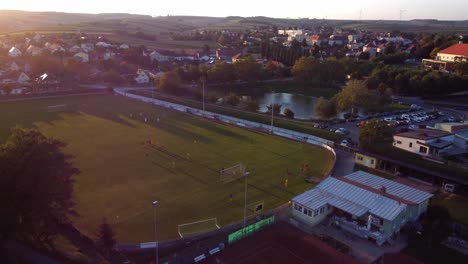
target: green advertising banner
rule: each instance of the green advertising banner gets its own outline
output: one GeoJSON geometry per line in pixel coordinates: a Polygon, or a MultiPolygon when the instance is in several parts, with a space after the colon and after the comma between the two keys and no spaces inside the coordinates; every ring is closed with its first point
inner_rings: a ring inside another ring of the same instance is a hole
{"type": "Polygon", "coordinates": [[[271,216],[271,217],[261,220],[255,223],[244,228],[240,229],[228,235],[228,243],[231,244],[261,229],[266,226],[273,224],[275,220],[275,216],[271,216]]]}

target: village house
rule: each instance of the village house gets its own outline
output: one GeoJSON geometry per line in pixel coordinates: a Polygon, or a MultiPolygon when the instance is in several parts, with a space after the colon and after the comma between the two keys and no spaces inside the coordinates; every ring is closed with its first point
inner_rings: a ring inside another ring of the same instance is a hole
{"type": "Polygon", "coordinates": [[[331,35],[328,40],[328,43],[330,46],[343,45],[348,42],[348,40],[347,36],[339,35],[331,35]]]}
{"type": "Polygon", "coordinates": [[[73,53],[77,53],[81,51],[81,47],[80,47],[76,45],[73,46],[68,49],[69,52],[73,53]]]}
{"type": "Polygon", "coordinates": [[[320,45],[324,42],[328,41],[327,40],[319,35],[312,35],[308,37],[306,41],[309,46],[320,45]]]}
{"type": "Polygon", "coordinates": [[[20,69],[20,68],[17,64],[17,63],[13,61],[10,65],[8,69],[11,71],[19,71],[20,69]]]}
{"type": "Polygon", "coordinates": [[[8,55],[8,56],[14,58],[18,57],[22,55],[22,53],[18,48],[14,47],[13,47],[9,50],[8,55]]]}
{"type": "Polygon", "coordinates": [[[151,61],[166,62],[171,60],[173,56],[168,52],[161,50],[156,51],[156,50],[152,52],[149,55],[151,59],[151,61]]]}
{"type": "Polygon", "coordinates": [[[292,198],[292,214],[294,219],[308,225],[316,225],[328,218],[329,223],[338,226],[342,229],[364,239],[372,240],[379,245],[392,241],[393,237],[399,233],[403,226],[410,222],[417,221],[427,209],[432,194],[362,171],[358,171],[341,178],[328,177],[312,189],[292,198]]]}
{"type": "Polygon", "coordinates": [[[119,49],[126,50],[130,48],[130,46],[126,44],[121,44],[119,47],[119,49]]]}
{"type": "Polygon", "coordinates": [[[148,84],[150,81],[150,77],[148,73],[145,70],[139,69],[138,68],[137,75],[134,79],[137,84],[148,84]]]}
{"type": "Polygon", "coordinates": [[[76,53],[73,57],[73,58],[82,63],[86,63],[89,62],[89,55],[87,53],[81,52],[76,53]]]}
{"type": "Polygon", "coordinates": [[[434,129],[417,129],[395,134],[393,137],[393,146],[400,149],[417,154],[423,156],[437,156],[441,155],[445,151],[451,148],[453,144],[454,138],[453,134],[445,131],[434,129]]]}
{"type": "Polygon", "coordinates": [[[41,41],[41,35],[37,33],[36,33],[34,37],[33,38],[33,39],[36,43],[41,41]]]}
{"type": "Polygon", "coordinates": [[[216,50],[216,56],[218,60],[223,61],[228,63],[232,63],[232,59],[234,55],[240,54],[241,57],[243,53],[243,51],[242,50],[230,48],[221,48],[216,50]]]}
{"type": "Polygon", "coordinates": [[[27,48],[26,53],[32,56],[40,56],[42,53],[43,52],[42,48],[36,47],[38,46],[31,45],[27,48]]]}
{"type": "Polygon", "coordinates": [[[20,74],[17,79],[17,82],[21,84],[25,84],[29,82],[31,79],[23,72],[21,73],[20,74]]]}

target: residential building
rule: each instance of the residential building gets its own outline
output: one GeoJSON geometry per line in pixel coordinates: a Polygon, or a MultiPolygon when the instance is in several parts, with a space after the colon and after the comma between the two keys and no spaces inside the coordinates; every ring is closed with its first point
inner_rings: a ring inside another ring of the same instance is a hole
{"type": "Polygon", "coordinates": [[[121,49],[125,50],[130,48],[130,46],[126,44],[123,44],[119,46],[119,49],[121,49]]]}
{"type": "Polygon", "coordinates": [[[148,84],[150,82],[150,78],[146,71],[142,70],[143,69],[139,69],[138,68],[137,75],[134,80],[138,84],[148,84]]]}
{"type": "Polygon", "coordinates": [[[348,42],[348,40],[347,36],[339,35],[331,35],[328,40],[328,44],[331,46],[339,45],[343,45],[348,42]]]}
{"type": "Polygon", "coordinates": [[[23,72],[21,73],[20,74],[17,79],[17,82],[21,84],[24,84],[30,81],[30,78],[23,72]]]}
{"type": "Polygon", "coordinates": [[[320,45],[324,42],[328,41],[327,40],[319,35],[312,35],[308,37],[306,41],[309,46],[320,45]]]}
{"type": "Polygon", "coordinates": [[[27,48],[26,53],[32,56],[37,56],[41,55],[43,51],[42,48],[37,47],[33,45],[31,45],[27,48]]]}
{"type": "Polygon", "coordinates": [[[34,92],[40,92],[55,91],[53,92],[63,89],[63,87],[60,80],[55,77],[50,75],[46,73],[42,74],[42,75],[35,79],[32,87],[34,92]]]}
{"type": "Polygon", "coordinates": [[[232,57],[240,53],[242,57],[243,52],[242,50],[230,48],[221,48],[216,50],[216,55],[217,59],[226,62],[231,63],[232,61],[232,57]]]}
{"type": "Polygon", "coordinates": [[[304,33],[302,29],[298,29],[294,30],[295,29],[290,29],[286,30],[284,29],[282,30],[278,30],[278,34],[281,35],[285,35],[292,36],[305,34],[304,33]]]}
{"type": "Polygon", "coordinates": [[[33,39],[36,43],[41,41],[41,35],[37,33],[36,33],[34,37],[33,38],[33,39]]]}
{"type": "Polygon", "coordinates": [[[73,57],[73,58],[82,63],[86,63],[89,62],[89,55],[87,53],[81,52],[76,53],[73,57]]]}
{"type": "Polygon", "coordinates": [[[395,134],[393,137],[393,146],[400,149],[417,154],[423,156],[437,156],[441,155],[445,151],[451,148],[453,144],[454,139],[454,135],[448,132],[434,129],[417,129],[395,134]]]}
{"type": "Polygon", "coordinates": [[[17,64],[17,63],[13,61],[10,65],[9,68],[9,70],[14,71],[19,71],[20,69],[20,68],[17,64]]]}
{"type": "Polygon", "coordinates": [[[377,164],[377,159],[374,157],[368,156],[361,153],[356,152],[355,154],[354,152],[354,163],[358,164],[359,165],[374,169],[376,168],[377,164]]]}
{"type": "Polygon", "coordinates": [[[154,51],[151,53],[149,55],[151,59],[151,61],[165,62],[170,61],[172,57],[168,52],[160,50],[156,51],[154,51]]]}
{"type": "Polygon", "coordinates": [[[361,238],[373,240],[379,245],[391,240],[394,235],[398,234],[403,226],[409,222],[416,221],[427,209],[432,194],[361,171],[358,171],[342,178],[328,177],[314,188],[292,198],[292,214],[294,219],[309,225],[316,225],[329,217],[331,223],[344,229],[361,238]]]}
{"type": "Polygon", "coordinates": [[[362,39],[363,36],[360,34],[351,34],[353,35],[348,35],[348,41],[351,42],[356,42],[362,39]]]}
{"type": "Polygon", "coordinates": [[[22,55],[22,53],[18,48],[14,47],[13,47],[9,50],[8,55],[8,56],[14,58],[18,57],[22,55]]]}

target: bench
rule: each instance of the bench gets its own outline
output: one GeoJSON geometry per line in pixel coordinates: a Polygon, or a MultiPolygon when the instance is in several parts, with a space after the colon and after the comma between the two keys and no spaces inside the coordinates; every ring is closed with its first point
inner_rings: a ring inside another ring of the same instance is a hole
{"type": "Polygon", "coordinates": [[[220,248],[218,247],[215,248],[210,250],[209,251],[210,255],[213,255],[220,252],[220,248]]]}
{"type": "Polygon", "coordinates": [[[205,254],[201,254],[203,255],[200,255],[194,258],[194,262],[197,263],[203,261],[205,258],[206,260],[206,258],[205,254]]]}

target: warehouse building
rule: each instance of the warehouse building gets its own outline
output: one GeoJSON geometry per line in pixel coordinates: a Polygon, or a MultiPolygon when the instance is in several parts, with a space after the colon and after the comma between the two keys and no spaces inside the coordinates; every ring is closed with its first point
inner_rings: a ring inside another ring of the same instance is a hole
{"type": "Polygon", "coordinates": [[[399,233],[401,229],[406,223],[418,220],[421,215],[426,211],[432,194],[383,178],[362,171],[358,171],[342,178],[328,177],[314,188],[292,199],[293,209],[293,217],[303,223],[311,225],[315,225],[327,218],[334,224],[360,237],[374,241],[380,246],[387,241],[391,241],[395,234],[399,233]]]}

